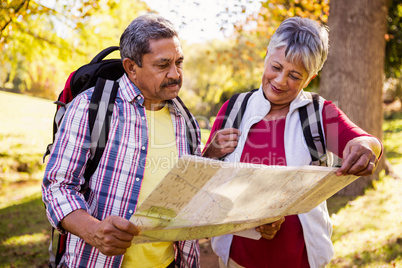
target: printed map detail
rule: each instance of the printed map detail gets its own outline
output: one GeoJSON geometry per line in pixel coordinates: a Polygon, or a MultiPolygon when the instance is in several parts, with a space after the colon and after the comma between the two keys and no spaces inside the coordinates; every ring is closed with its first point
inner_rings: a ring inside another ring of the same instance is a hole
{"type": "Polygon", "coordinates": [[[339,177],[334,174],[337,168],[310,166],[295,167],[275,166],[270,166],[242,163],[231,163],[193,156],[184,156],[144,201],[130,220],[141,230],[141,234],[133,239],[133,243],[190,240],[211,237],[240,231],[275,221],[284,216],[305,213],[312,209],[358,178],[352,175],[339,177]]]}

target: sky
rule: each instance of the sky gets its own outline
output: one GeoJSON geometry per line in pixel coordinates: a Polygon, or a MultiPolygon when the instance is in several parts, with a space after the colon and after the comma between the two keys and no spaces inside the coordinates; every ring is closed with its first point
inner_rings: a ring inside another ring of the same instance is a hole
{"type": "Polygon", "coordinates": [[[231,33],[233,29],[233,23],[243,19],[248,15],[259,10],[261,3],[257,0],[144,0],[150,8],[156,11],[161,15],[168,19],[175,25],[179,32],[180,38],[191,43],[200,43],[217,38],[223,38],[231,33]],[[243,8],[245,8],[245,13],[241,13],[243,8]]]}

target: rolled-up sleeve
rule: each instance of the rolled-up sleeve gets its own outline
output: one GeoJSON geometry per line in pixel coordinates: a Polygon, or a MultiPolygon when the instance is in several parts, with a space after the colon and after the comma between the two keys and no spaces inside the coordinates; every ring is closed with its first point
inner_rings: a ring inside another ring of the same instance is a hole
{"type": "Polygon", "coordinates": [[[352,122],[346,115],[343,111],[342,111],[334,104],[330,101],[325,101],[324,105],[323,114],[322,113],[323,119],[324,130],[327,142],[327,149],[335,154],[340,157],[342,157],[344,148],[349,141],[357,137],[366,136],[372,136],[352,122]]]}
{"type": "Polygon", "coordinates": [[[46,208],[48,218],[51,224],[60,231],[64,231],[60,227],[60,222],[70,213],[79,209],[83,209],[89,212],[89,208],[84,196],[80,193],[81,187],[85,181],[83,176],[87,161],[89,157],[90,138],[88,122],[88,114],[89,100],[87,95],[80,95],[71,102],[65,114],[54,142],[46,168],[42,185],[42,195],[46,208]]]}

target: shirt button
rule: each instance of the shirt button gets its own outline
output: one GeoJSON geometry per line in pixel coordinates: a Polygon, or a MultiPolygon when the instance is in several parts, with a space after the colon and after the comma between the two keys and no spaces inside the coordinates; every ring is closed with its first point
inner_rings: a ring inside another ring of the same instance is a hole
{"type": "Polygon", "coordinates": [[[145,146],[144,147],[143,145],[142,150],[145,150],[145,146]]]}
{"type": "Polygon", "coordinates": [[[139,181],[140,179],[138,177],[134,180],[139,181]]]}
{"type": "Polygon", "coordinates": [[[140,100],[142,98],[139,96],[137,96],[137,100],[140,100]]]}
{"type": "Polygon", "coordinates": [[[145,117],[144,116],[140,117],[143,119],[141,120],[145,120],[145,117]]]}
{"type": "Polygon", "coordinates": [[[131,215],[133,212],[133,210],[130,209],[129,212],[131,215]]]}

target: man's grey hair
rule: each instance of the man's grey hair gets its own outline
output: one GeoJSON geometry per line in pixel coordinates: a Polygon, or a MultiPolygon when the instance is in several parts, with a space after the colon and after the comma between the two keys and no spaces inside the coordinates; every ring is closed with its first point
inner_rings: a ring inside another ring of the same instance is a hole
{"type": "Polygon", "coordinates": [[[294,64],[296,64],[301,61],[309,76],[308,80],[320,71],[327,58],[328,52],[328,36],[329,28],[313,20],[307,18],[293,17],[283,21],[272,37],[268,46],[265,61],[266,62],[267,58],[279,48],[286,47],[285,54],[286,60],[294,64]]]}
{"type": "Polygon", "coordinates": [[[150,40],[156,40],[168,38],[178,37],[178,34],[173,25],[170,21],[156,14],[151,13],[137,17],[132,21],[122,34],[120,40],[120,52],[122,60],[128,58],[132,60],[140,67],[142,67],[142,57],[143,55],[151,52],[150,45],[150,40]]]}

